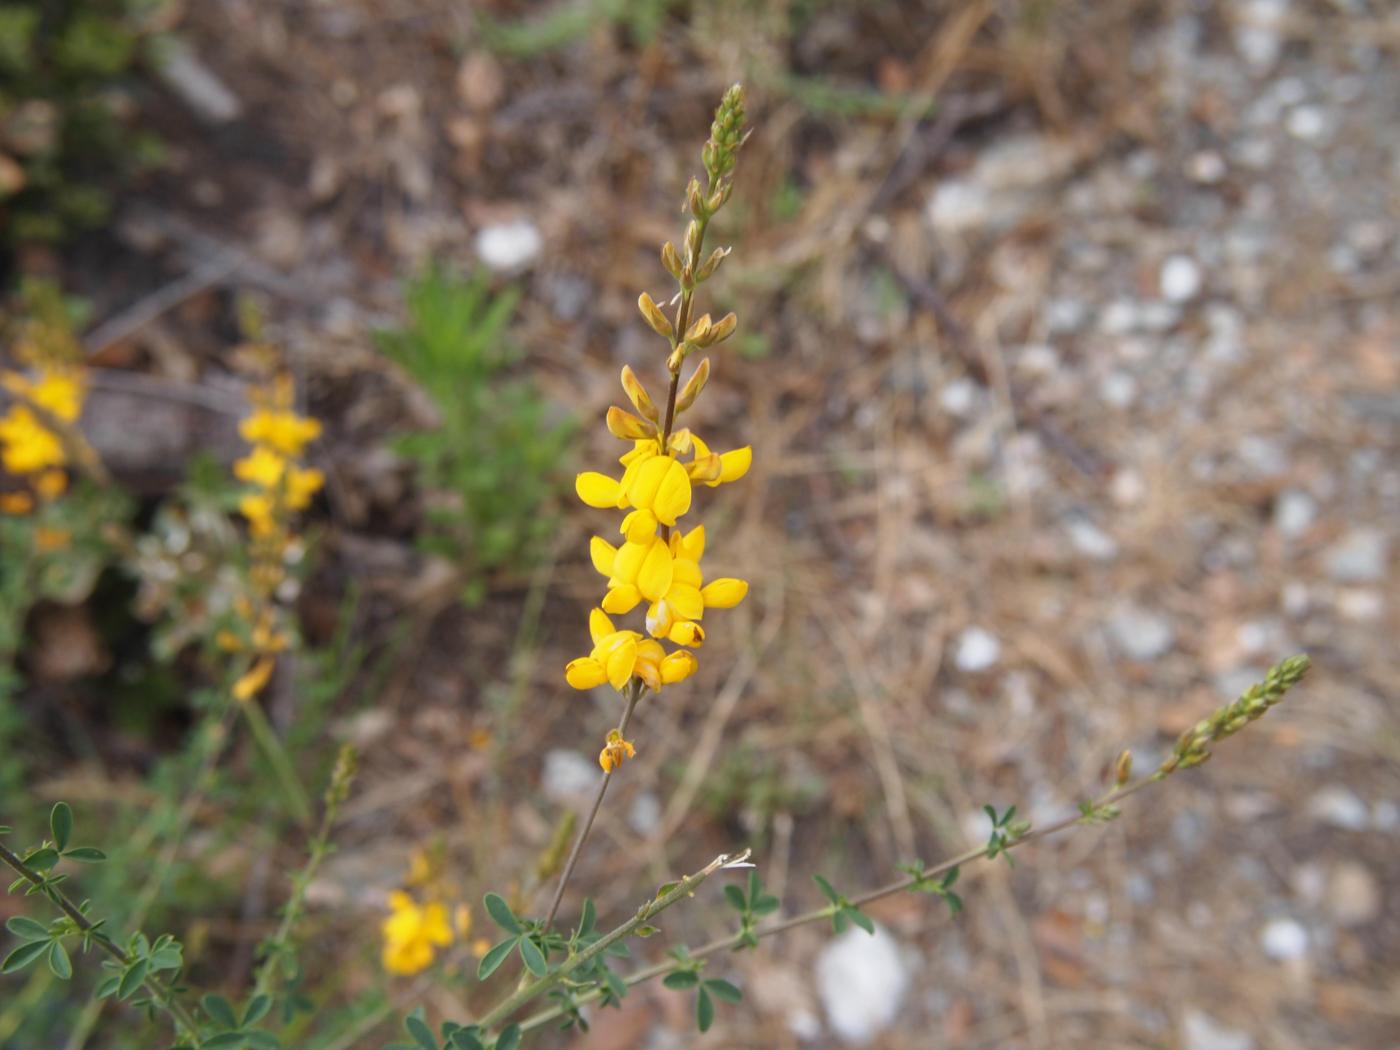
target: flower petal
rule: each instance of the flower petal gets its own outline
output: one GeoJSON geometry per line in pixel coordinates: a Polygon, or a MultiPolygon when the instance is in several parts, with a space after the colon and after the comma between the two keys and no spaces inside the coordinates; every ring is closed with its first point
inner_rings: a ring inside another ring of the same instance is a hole
{"type": "Polygon", "coordinates": [[[608,654],[606,666],[608,682],[620,693],[632,676],[636,664],[637,652],[637,640],[635,635],[629,634],[608,654]]]}
{"type": "Polygon", "coordinates": [[[674,570],[672,558],[666,543],[658,537],[653,542],[640,568],[637,580],[637,586],[643,597],[654,602],[665,596],[672,585],[674,570]]]}
{"type": "Polygon", "coordinates": [[[601,604],[605,611],[614,615],[624,615],[632,610],[641,600],[641,593],[635,585],[629,584],[622,584],[609,589],[601,604]]]}
{"type": "Polygon", "coordinates": [[[647,612],[645,619],[647,631],[655,638],[661,638],[667,636],[675,622],[674,612],[668,602],[663,599],[652,603],[647,612]]]}
{"type": "Polygon", "coordinates": [[[604,639],[615,633],[616,629],[612,622],[603,610],[599,608],[595,608],[590,611],[589,620],[589,627],[591,639],[595,645],[601,644],[604,639]]]}
{"type": "Polygon", "coordinates": [[[720,456],[722,468],[718,481],[710,484],[715,485],[727,483],[738,480],[747,474],[751,466],[752,460],[752,446],[746,446],[723,454],[720,456]]]}
{"type": "Polygon", "coordinates": [[[697,670],[697,660],[691,652],[682,650],[671,653],[660,663],[660,673],[661,681],[665,684],[673,684],[691,676],[697,670]]]}
{"type": "Polygon", "coordinates": [[[619,584],[636,584],[644,561],[651,548],[651,541],[644,542],[626,542],[618,549],[614,560],[611,579],[619,584]]]}
{"type": "Polygon", "coordinates": [[[621,489],[617,480],[597,472],[583,472],[576,476],[576,493],[585,504],[600,509],[616,508],[621,489]]]}
{"type": "Polygon", "coordinates": [[[748,590],[748,583],[744,580],[732,578],[720,578],[703,587],[700,593],[707,608],[732,608],[743,600],[748,590]]]}
{"type": "Polygon", "coordinates": [[[703,628],[698,624],[691,621],[683,620],[677,622],[672,628],[668,635],[668,639],[676,644],[694,647],[702,646],[705,636],[703,628]]]}
{"type": "Polygon", "coordinates": [[[613,573],[613,564],[618,550],[601,537],[593,536],[590,541],[590,556],[595,570],[605,577],[611,577],[613,573]]]}
{"type": "Polygon", "coordinates": [[[635,510],[626,515],[622,523],[620,530],[628,542],[648,545],[656,533],[658,523],[654,514],[649,510],[635,510]]]}
{"type": "Polygon", "coordinates": [[[586,690],[594,688],[602,684],[608,680],[605,668],[600,662],[590,657],[582,657],[572,661],[566,666],[565,673],[567,683],[572,687],[579,690],[586,690]]]}
{"type": "Polygon", "coordinates": [[[665,596],[679,619],[698,620],[703,617],[705,606],[701,591],[692,585],[674,582],[665,596]]]}
{"type": "Polygon", "coordinates": [[[692,500],[692,489],[690,479],[685,468],[677,460],[667,458],[668,466],[655,494],[651,507],[657,518],[663,525],[674,526],[678,518],[689,510],[692,500]]]}

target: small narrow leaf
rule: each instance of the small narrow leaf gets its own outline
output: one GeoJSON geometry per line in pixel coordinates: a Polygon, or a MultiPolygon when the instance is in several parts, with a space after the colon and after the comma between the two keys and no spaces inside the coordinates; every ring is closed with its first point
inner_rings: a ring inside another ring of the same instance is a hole
{"type": "Polygon", "coordinates": [[[727,981],[720,979],[709,979],[704,982],[704,987],[716,998],[729,1003],[739,1003],[743,996],[742,992],[738,987],[727,981]]]}
{"type": "Polygon", "coordinates": [[[56,864],[59,858],[58,852],[52,848],[45,847],[34,851],[23,858],[25,863],[37,871],[42,872],[49,870],[56,864]]]}
{"type": "Polygon", "coordinates": [[[547,959],[541,950],[530,937],[524,936],[518,940],[521,958],[525,965],[536,977],[543,977],[548,971],[547,959]]]}
{"type": "Polygon", "coordinates": [[[47,940],[50,936],[47,928],[39,922],[27,916],[20,915],[13,917],[6,921],[5,927],[9,932],[25,941],[41,940],[47,940]]]}
{"type": "Polygon", "coordinates": [[[33,963],[47,951],[51,942],[44,940],[23,944],[12,951],[0,965],[0,973],[9,973],[16,972],[33,963]]]}
{"type": "Polygon", "coordinates": [[[242,1025],[247,1026],[257,1023],[268,1013],[272,1004],[271,998],[266,995],[257,995],[252,998],[244,1012],[242,1025]]]}
{"type": "Polygon", "coordinates": [[[484,899],[485,908],[494,922],[508,932],[518,934],[523,931],[518,920],[502,897],[494,893],[487,893],[484,899]]]}
{"type": "Polygon", "coordinates": [[[847,916],[852,923],[864,930],[870,935],[874,935],[875,931],[875,927],[873,921],[866,915],[857,908],[850,906],[842,909],[842,913],[847,916]]]}
{"type": "Polygon", "coordinates": [[[106,854],[100,849],[93,847],[75,847],[64,851],[63,856],[68,859],[83,863],[99,863],[107,860],[106,854]]]}
{"type": "Polygon", "coordinates": [[[519,1025],[513,1024],[504,1029],[497,1038],[493,1050],[515,1050],[520,1045],[522,1037],[522,1031],[519,1025]]]}
{"type": "Polygon", "coordinates": [[[423,1018],[421,1006],[405,1017],[404,1024],[405,1028],[422,1050],[438,1050],[437,1042],[431,1030],[423,1018]]]}
{"type": "Polygon", "coordinates": [[[66,950],[60,941],[54,940],[51,944],[48,960],[48,965],[55,976],[64,981],[71,979],[73,972],[71,962],[66,950]]]}
{"type": "Polygon", "coordinates": [[[206,1050],[236,1050],[245,1046],[246,1040],[243,1033],[235,1031],[217,1034],[204,1040],[201,1045],[206,1050]]]}
{"type": "Polygon", "coordinates": [[[592,933],[596,924],[596,908],[591,897],[584,900],[579,929],[579,935],[585,937],[592,933]]]}
{"type": "Polygon", "coordinates": [[[508,938],[492,947],[480,961],[478,969],[478,979],[484,980],[497,970],[515,946],[518,938],[508,938]]]}
{"type": "Polygon", "coordinates": [[[109,997],[115,993],[119,984],[120,976],[114,974],[101,981],[96,987],[93,994],[95,998],[101,1000],[109,997]]]}
{"type": "Polygon", "coordinates": [[[829,882],[822,876],[815,873],[812,877],[822,893],[831,903],[836,904],[840,902],[840,897],[829,882]]]}
{"type": "Polygon", "coordinates": [[[58,849],[62,850],[66,848],[70,839],[74,821],[72,811],[66,802],[60,801],[53,806],[50,816],[50,828],[53,839],[58,849]]]}
{"type": "Polygon", "coordinates": [[[698,993],[696,1007],[697,1027],[702,1033],[708,1031],[714,1021],[714,1004],[708,992],[702,987],[698,993]]]}
{"type": "Polygon", "coordinates": [[[724,886],[723,890],[725,898],[734,909],[741,912],[749,911],[749,902],[746,898],[744,892],[737,886],[731,884],[724,886]]]}
{"type": "Polygon", "coordinates": [[[281,1050],[280,1040],[270,1032],[259,1030],[253,1030],[245,1032],[245,1037],[249,1045],[256,1050],[281,1050]]]}
{"type": "Polygon", "coordinates": [[[665,976],[662,982],[665,987],[674,990],[685,990],[695,987],[699,982],[698,975],[692,971],[675,971],[665,976]]]}
{"type": "Polygon", "coordinates": [[[206,1012],[215,1024],[225,1029],[234,1029],[240,1026],[234,1011],[227,999],[222,996],[214,994],[209,994],[204,996],[201,1002],[206,1012]]]}
{"type": "Polygon", "coordinates": [[[119,999],[125,1000],[137,991],[142,985],[148,970],[148,962],[143,959],[136,959],[122,975],[117,994],[119,999]]]}

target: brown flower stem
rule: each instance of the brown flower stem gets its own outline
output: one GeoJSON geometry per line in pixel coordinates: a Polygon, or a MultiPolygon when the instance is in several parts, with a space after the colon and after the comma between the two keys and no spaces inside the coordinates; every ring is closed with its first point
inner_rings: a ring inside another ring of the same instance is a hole
{"type": "MultiPolygon", "coordinates": [[[[19,856],[0,843],[0,860],[22,877],[36,887],[86,935],[87,939],[96,944],[124,967],[129,966],[132,960],[125,951],[94,925],[62,891],[48,882],[43,875],[28,866],[19,856]]],[[[152,993],[153,1000],[171,1013],[177,1023],[194,1042],[197,1048],[200,1043],[197,1024],[186,1008],[176,999],[170,986],[154,975],[147,975],[142,984],[152,993]]]]}
{"type": "MultiPolygon", "coordinates": [[[[910,889],[920,880],[943,874],[955,867],[986,857],[990,848],[989,844],[965,852],[926,869],[918,877],[911,875],[851,898],[849,904],[859,907],[910,889]]],[[[770,937],[813,922],[829,920],[833,912],[830,905],[769,924],[753,931],[753,936],[759,939],[770,937]]],[[[1075,815],[1029,831],[999,848],[997,852],[1005,852],[1083,823],[1083,816],[1075,815]]],[[[743,941],[742,934],[736,933],[715,940],[689,952],[689,960],[699,960],[739,946],[743,941]]],[[[630,987],[672,972],[682,964],[677,960],[669,959],[635,972],[624,978],[624,983],[630,987]]],[[[1095,808],[1113,805],[1161,778],[1154,774],[1109,793],[1094,803],[1095,808]]],[[[521,1031],[528,1032],[564,1015],[568,1007],[561,1005],[537,1012],[520,1023],[521,1031]]],[[[574,997],[572,1005],[576,1007],[596,999],[601,991],[594,989],[574,997]]]]}
{"type": "MultiPolygon", "coordinates": [[[[560,907],[565,890],[579,859],[583,846],[589,835],[602,804],[613,771],[605,771],[587,817],[576,838],[560,877],[541,932],[547,932],[552,925],[560,907]]],[[[620,737],[625,737],[626,729],[643,691],[644,687],[639,679],[633,678],[626,706],[616,729],[620,737]]]]}

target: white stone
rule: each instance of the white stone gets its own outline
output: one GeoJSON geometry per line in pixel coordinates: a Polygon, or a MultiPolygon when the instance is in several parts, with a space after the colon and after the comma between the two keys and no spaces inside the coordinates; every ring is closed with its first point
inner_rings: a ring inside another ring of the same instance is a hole
{"type": "Polygon", "coordinates": [[[1182,1022],[1182,1050],[1253,1050],[1254,1044],[1253,1038],[1246,1032],[1225,1026],[1206,1014],[1193,1008],[1189,1008],[1184,1011],[1182,1022]]]}
{"type": "Polygon", "coordinates": [[[627,818],[629,824],[636,833],[645,837],[654,834],[659,827],[662,815],[661,802],[655,793],[647,791],[638,794],[629,807],[627,818]]]}
{"type": "Polygon", "coordinates": [[[978,400],[979,386],[968,378],[959,378],[945,385],[939,393],[939,405],[950,415],[960,418],[965,417],[973,411],[978,400]]]}
{"type": "Polygon", "coordinates": [[[1338,582],[1353,583],[1378,581],[1384,579],[1388,552],[1388,539],[1378,528],[1358,527],[1350,530],[1327,551],[1326,564],[1329,575],[1338,582]]]}
{"type": "Polygon", "coordinates": [[[1098,320],[1099,328],[1104,332],[1111,335],[1123,335],[1139,327],[1140,309],[1135,301],[1124,299],[1116,299],[1105,307],[1098,320]]]}
{"type": "Polygon", "coordinates": [[[984,225],[990,217],[991,210],[987,192],[981,187],[965,180],[952,179],[940,183],[935,190],[928,207],[929,220],[936,230],[952,233],[964,232],[984,225]]]}
{"type": "Polygon", "coordinates": [[[1347,830],[1365,830],[1370,822],[1370,813],[1365,803],[1355,793],[1340,785],[1326,785],[1314,793],[1307,804],[1306,811],[1313,819],[1347,830]]]}
{"type": "Polygon", "coordinates": [[[1118,505],[1128,507],[1141,503],[1147,492],[1146,484],[1140,473],[1130,468],[1125,468],[1116,471],[1110,483],[1110,493],[1113,500],[1118,505]]]}
{"type": "Polygon", "coordinates": [[[1327,111],[1316,105],[1306,105],[1297,107],[1290,111],[1286,123],[1287,130],[1294,137],[1307,142],[1318,142],[1326,138],[1330,129],[1330,121],[1327,111]]]}
{"type": "Polygon", "coordinates": [[[955,657],[955,664],[959,670],[972,673],[988,670],[997,663],[1001,652],[1001,644],[997,637],[983,628],[975,625],[967,628],[962,632],[958,639],[955,657]]]}
{"type": "Polygon", "coordinates": [[[1163,614],[1134,605],[1126,604],[1117,608],[1108,623],[1110,635],[1121,652],[1131,659],[1141,661],[1151,660],[1167,654],[1174,645],[1175,634],[1172,622],[1163,614]]]}
{"type": "Polygon", "coordinates": [[[1365,865],[1353,860],[1342,860],[1333,868],[1328,884],[1327,904],[1329,913],[1338,924],[1345,927],[1357,927],[1373,921],[1381,911],[1382,895],[1377,879],[1365,865]]]}
{"type": "Polygon", "coordinates": [[[1285,961],[1301,959],[1308,953],[1309,937],[1305,928],[1296,920],[1289,918],[1276,918],[1265,924],[1260,934],[1260,943],[1266,955],[1277,961],[1285,961]]]}
{"type": "Polygon", "coordinates": [[[1279,58],[1284,43],[1283,26],[1288,10],[1288,0],[1249,0],[1240,6],[1235,16],[1234,37],[1235,44],[1241,55],[1256,73],[1266,73],[1279,58]]]}
{"type": "Polygon", "coordinates": [[[1211,151],[1200,151],[1193,155],[1188,161],[1186,168],[1187,174],[1193,181],[1204,184],[1214,184],[1224,178],[1227,170],[1225,162],[1219,153],[1211,151]]]}
{"type": "Polygon", "coordinates": [[[1072,544],[1079,553],[1092,560],[1104,562],[1112,561],[1119,554],[1119,546],[1116,540],[1092,522],[1083,518],[1074,518],[1068,522],[1066,528],[1072,544]]]}
{"type": "Polygon", "coordinates": [[[834,939],[821,951],[816,963],[816,977],[819,994],[831,1027],[842,1040],[850,1044],[866,1044],[895,1021],[911,980],[900,945],[883,927],[877,926],[873,936],[853,927],[834,939]]]}
{"type": "Polygon", "coordinates": [[[558,748],[546,752],[542,777],[542,787],[545,794],[553,801],[580,807],[585,804],[586,796],[597,787],[601,772],[598,763],[573,750],[558,748]]]}
{"type": "Polygon", "coordinates": [[[1369,588],[1349,587],[1338,589],[1333,599],[1336,610],[1343,619],[1359,623],[1370,623],[1380,620],[1385,612],[1385,599],[1379,590],[1369,588]]]}
{"type": "Polygon", "coordinates": [[[223,124],[237,119],[243,115],[243,106],[239,98],[215,72],[199,58],[197,54],[176,36],[164,39],[158,71],[162,80],[175,92],[196,116],[210,123],[223,124]]]}
{"type": "Polygon", "coordinates": [[[1130,374],[1120,371],[1114,371],[1103,377],[1099,384],[1099,394],[1104,403],[1116,409],[1126,409],[1132,405],[1137,396],[1137,382],[1130,374]]]}
{"type": "Polygon", "coordinates": [[[1305,490],[1289,489],[1281,492],[1275,502],[1273,520],[1274,527],[1286,538],[1295,539],[1306,532],[1316,519],[1317,511],[1316,501],[1305,490]]]}
{"type": "Polygon", "coordinates": [[[475,247],[478,255],[487,266],[496,272],[513,272],[523,269],[538,257],[543,247],[543,238],[537,226],[528,220],[522,219],[484,227],[478,234],[475,247]]]}
{"type": "Polygon", "coordinates": [[[1195,297],[1201,289],[1203,277],[1199,264],[1190,256],[1179,254],[1168,257],[1163,264],[1159,277],[1159,291],[1164,298],[1172,302],[1185,302],[1195,297]]]}

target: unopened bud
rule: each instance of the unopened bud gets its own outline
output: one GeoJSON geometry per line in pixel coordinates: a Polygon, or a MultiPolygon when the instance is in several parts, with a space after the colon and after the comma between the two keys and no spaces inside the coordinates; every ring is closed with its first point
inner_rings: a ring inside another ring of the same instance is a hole
{"type": "Polygon", "coordinates": [[[704,340],[712,325],[712,320],[710,315],[706,313],[692,323],[685,333],[685,340],[700,345],[704,345],[704,340]]]}
{"type": "Polygon", "coordinates": [[[697,345],[707,348],[716,345],[730,337],[737,327],[737,316],[732,312],[718,321],[712,323],[702,340],[697,341],[697,345]]]}
{"type": "Polygon", "coordinates": [[[674,337],[674,329],[670,321],[647,293],[643,291],[638,300],[638,307],[643,316],[652,328],[659,334],[669,340],[674,337]]]}
{"type": "Polygon", "coordinates": [[[633,441],[656,436],[657,431],[656,424],[638,417],[616,406],[610,406],[606,416],[606,423],[608,431],[619,439],[633,441]]]}
{"type": "Polygon", "coordinates": [[[704,207],[701,187],[697,179],[693,177],[687,187],[687,205],[692,215],[698,218],[702,216],[704,207]]]}
{"type": "Polygon", "coordinates": [[[702,230],[698,221],[692,219],[687,228],[685,243],[687,254],[687,260],[693,264],[697,262],[702,240],[702,230]]]}
{"type": "Polygon", "coordinates": [[[1133,756],[1131,750],[1125,750],[1119,755],[1115,765],[1115,785],[1121,787],[1125,785],[1131,777],[1133,756]]]}
{"type": "Polygon", "coordinates": [[[733,182],[725,182],[707,199],[706,204],[707,209],[711,215],[720,210],[728,200],[732,192],[733,182]]]}
{"type": "Polygon", "coordinates": [[[695,274],[696,283],[705,281],[715,272],[722,261],[729,253],[731,249],[727,247],[714,249],[704,263],[695,274]]]}
{"type": "Polygon", "coordinates": [[[708,358],[704,358],[684,386],[677,397],[676,406],[677,412],[682,412],[689,408],[703,389],[708,379],[710,371],[710,362],[708,358]]]}
{"type": "Polygon", "coordinates": [[[680,280],[683,272],[683,263],[678,252],[673,243],[666,241],[661,248],[661,259],[664,267],[673,278],[680,280]]]}
{"type": "Polygon", "coordinates": [[[659,410],[638,378],[629,365],[624,365],[621,375],[621,382],[624,390],[637,411],[653,422],[659,422],[660,418],[659,410]]]}

